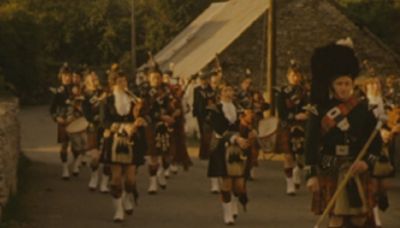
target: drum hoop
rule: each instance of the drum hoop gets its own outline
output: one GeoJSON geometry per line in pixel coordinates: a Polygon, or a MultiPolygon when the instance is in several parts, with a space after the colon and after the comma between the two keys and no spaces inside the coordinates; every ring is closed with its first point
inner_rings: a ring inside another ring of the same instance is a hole
{"type": "MultiPolygon", "coordinates": [[[[279,119],[275,117],[269,117],[272,119],[266,119],[265,122],[269,123],[273,123],[274,125],[274,130],[270,132],[272,133],[270,133],[265,135],[258,135],[258,138],[265,138],[270,137],[275,134],[276,134],[279,128],[279,119]],[[268,121],[269,120],[271,121],[268,121]]],[[[258,131],[260,128],[261,127],[258,127],[258,131]]],[[[260,123],[261,125],[261,122],[260,123]]]]}
{"type": "Polygon", "coordinates": [[[260,139],[269,138],[277,133],[277,130],[276,130],[271,133],[266,135],[260,136],[257,137],[260,139]]]}

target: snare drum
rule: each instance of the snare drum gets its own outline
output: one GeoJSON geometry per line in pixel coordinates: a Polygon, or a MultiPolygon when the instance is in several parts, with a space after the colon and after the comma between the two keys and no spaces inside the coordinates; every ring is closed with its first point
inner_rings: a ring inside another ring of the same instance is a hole
{"type": "Polygon", "coordinates": [[[66,131],[70,137],[72,150],[76,152],[82,152],[86,150],[87,144],[87,134],[86,130],[89,125],[88,121],[83,117],[81,117],[74,120],[66,126],[66,131]]]}
{"type": "Polygon", "coordinates": [[[276,135],[278,127],[279,119],[275,117],[269,117],[269,118],[261,120],[258,125],[258,139],[260,147],[263,152],[273,152],[275,148],[276,139],[276,135]]]}
{"type": "Polygon", "coordinates": [[[72,134],[81,132],[86,131],[86,130],[89,125],[88,121],[83,117],[79,117],[68,124],[66,128],[66,132],[69,134],[72,134]]]}

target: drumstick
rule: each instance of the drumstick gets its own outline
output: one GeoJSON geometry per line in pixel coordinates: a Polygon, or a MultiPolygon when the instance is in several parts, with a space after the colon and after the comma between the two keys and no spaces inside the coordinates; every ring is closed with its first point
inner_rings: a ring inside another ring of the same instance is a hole
{"type": "MultiPolygon", "coordinates": [[[[315,228],[319,228],[320,224],[321,224],[329,212],[333,207],[335,202],[340,194],[346,186],[348,181],[349,181],[352,176],[352,172],[350,168],[345,175],[344,179],[342,181],[338,186],[334,194],[320,217],[314,227],[315,228]]],[[[378,121],[377,125],[360,152],[357,157],[353,164],[359,161],[364,157],[367,152],[367,150],[376,136],[382,126],[382,121],[378,121]]]]}

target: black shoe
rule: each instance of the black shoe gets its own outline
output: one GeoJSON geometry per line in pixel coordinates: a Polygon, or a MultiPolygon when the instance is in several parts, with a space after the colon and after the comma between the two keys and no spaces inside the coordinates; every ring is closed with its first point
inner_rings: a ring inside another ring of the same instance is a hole
{"type": "Polygon", "coordinates": [[[133,209],[129,209],[131,210],[125,210],[125,213],[128,215],[132,215],[133,213],[133,209]]]}
{"type": "Polygon", "coordinates": [[[116,223],[119,224],[123,222],[123,220],[119,219],[115,219],[113,220],[115,224],[116,223]]]}

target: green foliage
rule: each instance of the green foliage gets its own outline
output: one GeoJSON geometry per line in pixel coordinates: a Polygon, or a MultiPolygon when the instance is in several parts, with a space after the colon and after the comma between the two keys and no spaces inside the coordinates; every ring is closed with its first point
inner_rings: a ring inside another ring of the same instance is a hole
{"type": "MultiPolygon", "coordinates": [[[[24,103],[36,103],[48,97],[47,86],[56,83],[56,73],[59,66],[66,61],[74,65],[85,63],[95,68],[103,68],[113,62],[130,63],[131,37],[131,6],[132,0],[45,0],[0,0],[0,65],[3,69],[6,81],[12,83],[15,87],[15,92],[24,103]]],[[[135,10],[138,66],[147,60],[147,51],[157,52],[167,43],[185,26],[209,5],[212,0],[135,0],[135,10]]]]}
{"type": "MultiPolygon", "coordinates": [[[[36,103],[45,100],[48,95],[47,87],[56,83],[56,73],[59,67],[63,62],[67,61],[74,65],[85,63],[97,69],[103,69],[113,62],[119,62],[128,67],[131,61],[130,57],[131,41],[131,6],[132,0],[0,0],[0,66],[3,70],[4,77],[0,76],[0,88],[4,88],[2,80],[7,82],[8,87],[16,93],[24,103],[36,103]]],[[[135,0],[135,6],[136,33],[137,43],[136,50],[138,65],[143,64],[147,59],[147,51],[157,52],[169,42],[183,28],[202,12],[210,3],[221,0],[135,0]]],[[[400,23],[393,23],[400,21],[400,0],[336,0],[341,3],[356,22],[366,26],[400,53],[400,23]]]]}
{"type": "Polygon", "coordinates": [[[398,23],[400,20],[400,1],[396,0],[338,0],[345,8],[347,12],[356,23],[365,26],[384,41],[388,44],[396,51],[400,54],[400,23],[398,23]]]}
{"type": "Polygon", "coordinates": [[[33,91],[30,95],[32,98],[40,93],[40,89],[36,88],[38,81],[41,80],[41,58],[40,49],[42,41],[37,25],[33,21],[31,16],[25,12],[20,10],[13,12],[12,17],[7,18],[7,14],[0,19],[0,29],[1,33],[0,40],[0,66],[3,70],[5,80],[16,87],[13,92],[15,93],[24,99],[29,97],[26,91],[33,91]]]}
{"type": "Polygon", "coordinates": [[[44,0],[38,0],[34,1],[29,1],[28,9],[35,17],[36,21],[43,29],[44,40],[47,41],[43,50],[57,62],[68,61],[72,63],[86,63],[90,65],[96,65],[104,63],[108,63],[117,60],[126,51],[130,49],[130,13],[129,0],[120,0],[116,1],[110,0],[83,1],[79,0],[71,0],[67,1],[59,0],[52,1],[44,0]]]}

